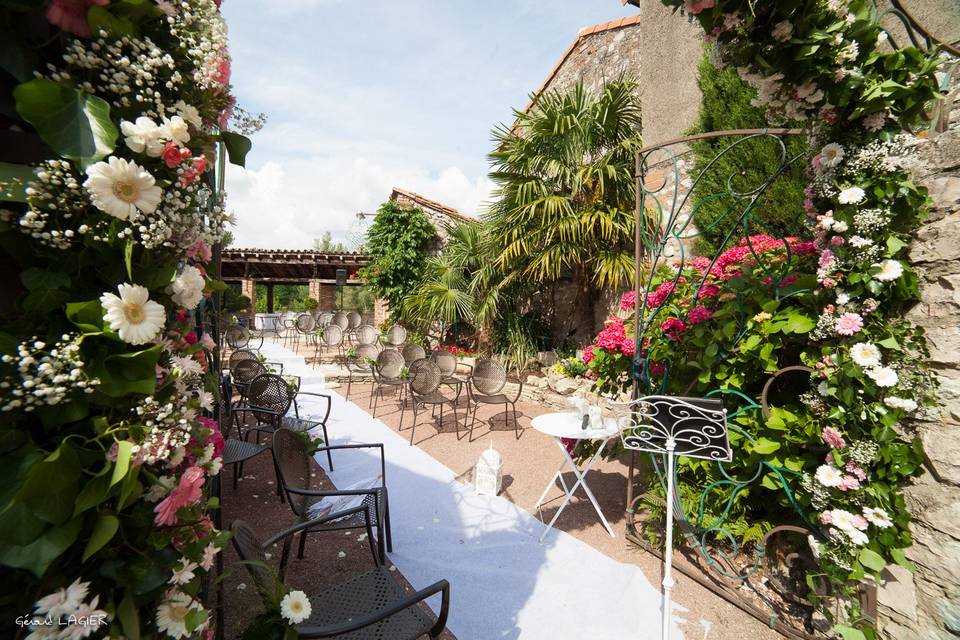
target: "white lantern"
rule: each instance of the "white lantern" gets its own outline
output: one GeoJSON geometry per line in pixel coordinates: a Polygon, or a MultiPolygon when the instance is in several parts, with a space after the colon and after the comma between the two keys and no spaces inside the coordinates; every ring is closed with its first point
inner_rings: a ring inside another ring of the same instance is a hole
{"type": "Polygon", "coordinates": [[[502,455],[494,449],[491,442],[490,447],[482,453],[475,467],[474,475],[475,493],[478,495],[482,494],[489,495],[496,495],[500,492],[502,484],[502,455]]]}

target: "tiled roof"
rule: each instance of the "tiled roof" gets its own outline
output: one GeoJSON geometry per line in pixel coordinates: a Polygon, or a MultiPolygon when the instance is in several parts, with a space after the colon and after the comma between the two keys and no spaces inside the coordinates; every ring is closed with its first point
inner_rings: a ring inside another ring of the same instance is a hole
{"type": "Polygon", "coordinates": [[[477,219],[469,215],[460,212],[456,209],[420,195],[420,194],[396,187],[394,187],[390,196],[390,200],[396,200],[398,195],[406,198],[422,206],[426,207],[460,221],[466,222],[477,223],[477,219]]]}
{"type": "MultiPolygon", "coordinates": [[[[528,111],[553,80],[563,65],[584,39],[592,35],[638,24],[641,19],[639,15],[635,15],[604,23],[580,29],[576,38],[563,54],[551,70],[542,84],[534,93],[531,99],[524,109],[524,113],[528,111]]],[[[623,4],[627,4],[627,0],[623,0],[623,4]]]]}

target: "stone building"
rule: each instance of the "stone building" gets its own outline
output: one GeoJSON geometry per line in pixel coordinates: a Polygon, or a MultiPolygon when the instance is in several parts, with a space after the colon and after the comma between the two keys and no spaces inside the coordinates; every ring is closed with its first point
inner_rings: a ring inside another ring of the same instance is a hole
{"type": "Polygon", "coordinates": [[[437,237],[430,248],[431,253],[438,253],[445,243],[449,228],[458,224],[465,223],[479,224],[479,220],[472,216],[462,213],[456,209],[411,191],[405,190],[394,186],[388,199],[404,207],[415,207],[420,208],[437,231],[437,237]]]}

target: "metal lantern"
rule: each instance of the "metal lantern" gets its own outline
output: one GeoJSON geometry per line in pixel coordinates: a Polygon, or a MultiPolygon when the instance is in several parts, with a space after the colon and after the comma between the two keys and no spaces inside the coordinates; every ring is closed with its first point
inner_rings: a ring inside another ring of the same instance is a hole
{"type": "Polygon", "coordinates": [[[474,478],[475,494],[497,495],[500,491],[502,486],[502,457],[500,453],[494,449],[491,441],[490,447],[482,453],[475,467],[474,478]]]}

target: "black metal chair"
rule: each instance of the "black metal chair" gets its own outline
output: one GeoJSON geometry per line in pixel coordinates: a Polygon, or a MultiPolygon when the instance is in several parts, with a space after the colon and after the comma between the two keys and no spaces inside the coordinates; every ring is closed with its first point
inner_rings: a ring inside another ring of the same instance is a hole
{"type": "MultiPolygon", "coordinates": [[[[426,635],[430,638],[438,638],[444,629],[448,618],[450,585],[446,580],[440,580],[424,589],[408,594],[390,571],[380,563],[372,545],[372,537],[368,532],[374,563],[373,569],[310,597],[311,613],[309,619],[293,628],[299,638],[341,638],[353,640],[414,640],[426,635]],[[440,611],[435,621],[423,608],[427,599],[441,593],[440,611]]],[[[232,525],[232,541],[240,559],[246,566],[267,607],[275,606],[271,598],[287,589],[282,583],[292,537],[302,531],[308,531],[325,521],[368,514],[362,506],[357,508],[331,514],[320,520],[300,523],[261,542],[250,525],[237,519],[232,525]],[[279,542],[283,543],[279,579],[267,564],[266,551],[279,542]]],[[[369,533],[371,526],[368,521],[365,525],[369,533]]]]}
{"type": "Polygon", "coordinates": [[[399,388],[401,405],[404,401],[404,388],[406,384],[406,378],[402,376],[405,363],[403,357],[400,352],[394,349],[385,349],[378,354],[376,362],[372,369],[373,387],[370,399],[373,407],[372,414],[375,418],[378,401],[378,396],[383,396],[383,390],[388,387],[399,388]]]}
{"type": "Polygon", "coordinates": [[[519,399],[522,392],[523,382],[519,379],[519,386],[515,396],[510,398],[503,392],[507,379],[506,369],[500,363],[488,358],[478,360],[469,377],[467,386],[468,396],[468,410],[472,405],[472,417],[469,440],[472,442],[473,429],[475,425],[477,408],[482,404],[504,405],[505,410],[512,409],[516,437],[519,441],[521,434],[517,418],[516,403],[519,399]]]}
{"type": "Polygon", "coordinates": [[[346,359],[346,366],[348,373],[348,381],[345,398],[349,398],[353,378],[355,373],[361,376],[367,375],[371,377],[371,395],[375,387],[372,378],[372,370],[379,354],[379,349],[373,344],[361,344],[354,349],[355,353],[353,356],[346,359]]]}
{"type": "Polygon", "coordinates": [[[247,351],[247,354],[253,354],[253,358],[245,357],[232,364],[230,368],[231,380],[234,388],[237,392],[239,397],[237,402],[233,403],[231,398],[231,412],[236,407],[241,407],[246,404],[248,388],[253,379],[260,375],[267,373],[266,367],[259,359],[257,355],[247,351]]]}
{"type": "MultiPolygon", "coordinates": [[[[338,490],[319,490],[314,487],[312,468],[313,456],[307,449],[307,441],[301,434],[287,429],[279,429],[273,435],[272,453],[278,477],[287,500],[295,516],[301,521],[314,520],[337,508],[334,498],[341,497],[362,496],[362,502],[369,512],[371,525],[377,529],[378,546],[381,558],[385,560],[386,551],[392,551],[392,538],[388,496],[385,481],[385,462],[382,444],[350,444],[321,446],[317,451],[345,450],[374,449],[379,450],[380,474],[379,481],[368,487],[338,490]],[[321,509],[325,506],[330,506],[326,512],[321,509]]],[[[329,522],[315,531],[356,529],[363,525],[357,518],[329,522]]],[[[297,557],[302,559],[307,537],[305,532],[301,538],[297,557]]]]}
{"type": "Polygon", "coordinates": [[[426,357],[427,355],[425,349],[420,345],[409,343],[404,346],[402,350],[402,354],[407,367],[415,361],[426,357]]]}
{"type": "MultiPolygon", "coordinates": [[[[444,405],[448,404],[453,408],[454,418],[457,430],[457,439],[461,439],[460,426],[456,409],[462,387],[457,387],[457,394],[451,398],[440,392],[439,388],[443,382],[443,377],[439,367],[433,362],[427,359],[420,359],[410,364],[408,385],[409,397],[413,403],[414,421],[411,429],[410,444],[413,444],[418,415],[418,405],[431,406],[435,410],[436,406],[440,406],[440,426],[442,427],[444,405]]],[[[403,418],[405,406],[401,410],[401,417],[398,430],[402,430],[403,418]]]]}

